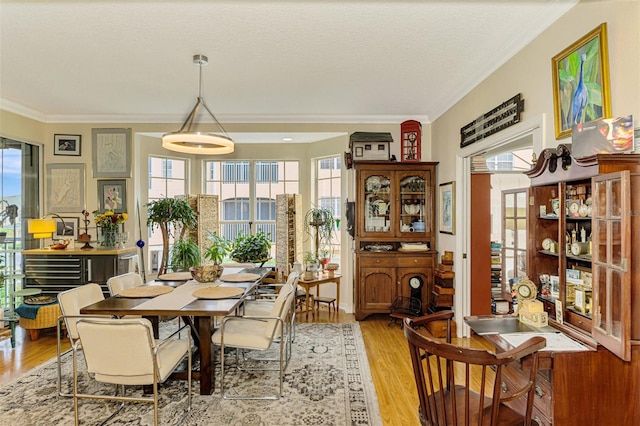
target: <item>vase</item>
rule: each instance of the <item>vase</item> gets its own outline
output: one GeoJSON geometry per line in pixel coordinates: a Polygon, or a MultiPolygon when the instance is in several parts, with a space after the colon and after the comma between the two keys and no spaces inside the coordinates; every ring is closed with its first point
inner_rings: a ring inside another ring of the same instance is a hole
{"type": "Polygon", "coordinates": [[[115,230],[104,230],[103,228],[102,234],[102,238],[100,243],[101,247],[105,248],[106,249],[116,249],[117,233],[115,230]]]}

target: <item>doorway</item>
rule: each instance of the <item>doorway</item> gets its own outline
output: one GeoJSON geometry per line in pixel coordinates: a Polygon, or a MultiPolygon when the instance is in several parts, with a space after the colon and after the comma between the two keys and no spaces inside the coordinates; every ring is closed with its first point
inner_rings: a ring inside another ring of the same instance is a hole
{"type": "Polygon", "coordinates": [[[455,296],[456,316],[455,320],[459,324],[458,333],[463,336],[470,336],[470,329],[464,322],[464,317],[471,315],[471,293],[470,284],[472,279],[471,266],[471,214],[473,207],[471,201],[471,174],[474,157],[480,156],[492,160],[487,161],[487,168],[495,177],[496,181],[491,183],[492,189],[486,196],[491,198],[491,223],[492,232],[491,240],[501,241],[502,237],[501,212],[501,190],[513,182],[512,188],[517,188],[529,186],[529,181],[521,172],[531,167],[531,152],[539,152],[543,145],[542,116],[519,124],[494,135],[486,140],[464,148],[459,153],[456,164],[456,179],[461,189],[455,198],[462,214],[460,231],[456,236],[456,246],[462,248],[456,252],[456,264],[461,265],[459,282],[467,284],[461,285],[455,296]],[[515,156],[510,160],[512,164],[517,160],[522,162],[518,170],[500,170],[506,153],[514,154],[525,148],[529,150],[515,156]],[[524,180],[517,182],[516,178],[521,176],[524,180]]]}

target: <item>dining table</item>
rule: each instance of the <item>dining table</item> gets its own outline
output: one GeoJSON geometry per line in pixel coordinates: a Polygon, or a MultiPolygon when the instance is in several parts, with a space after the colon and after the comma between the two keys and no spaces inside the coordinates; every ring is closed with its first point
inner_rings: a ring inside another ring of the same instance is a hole
{"type": "MultiPolygon", "coordinates": [[[[150,320],[154,329],[155,337],[159,338],[159,321],[161,317],[181,317],[191,328],[195,346],[201,362],[196,364],[192,371],[192,379],[200,381],[200,395],[211,395],[215,386],[215,381],[212,356],[212,343],[211,338],[214,331],[214,318],[234,314],[248,296],[252,294],[255,288],[272,270],[266,267],[250,268],[233,268],[225,267],[222,277],[214,283],[199,283],[193,279],[184,282],[166,281],[155,281],[144,284],[148,286],[174,286],[173,291],[154,297],[124,297],[116,295],[79,309],[81,314],[122,316],[127,315],[138,315],[150,320]],[[237,287],[244,290],[242,294],[233,298],[215,299],[202,299],[193,295],[194,291],[209,286],[237,287]],[[224,281],[225,275],[238,273],[254,274],[259,277],[251,281],[231,282],[224,281]]],[[[174,372],[173,378],[186,379],[187,371],[174,372]]]]}

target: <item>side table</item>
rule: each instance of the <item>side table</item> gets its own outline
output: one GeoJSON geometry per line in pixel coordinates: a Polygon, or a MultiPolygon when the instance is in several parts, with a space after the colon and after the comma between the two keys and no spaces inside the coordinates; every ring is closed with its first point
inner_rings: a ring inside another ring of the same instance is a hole
{"type": "Polygon", "coordinates": [[[322,273],[319,278],[310,280],[299,279],[298,285],[305,289],[306,297],[305,296],[306,313],[306,317],[308,320],[309,309],[313,310],[311,315],[315,317],[315,304],[312,300],[312,296],[310,294],[310,289],[316,287],[316,297],[320,297],[320,285],[328,283],[336,283],[336,312],[339,313],[340,291],[340,285],[341,275],[336,273],[331,275],[327,273],[322,273]]]}
{"type": "Polygon", "coordinates": [[[14,316],[15,317],[5,317],[1,319],[0,318],[0,323],[8,322],[9,323],[9,327],[11,346],[13,348],[15,348],[16,339],[15,338],[15,325],[18,321],[19,323],[19,318],[14,316]]]}

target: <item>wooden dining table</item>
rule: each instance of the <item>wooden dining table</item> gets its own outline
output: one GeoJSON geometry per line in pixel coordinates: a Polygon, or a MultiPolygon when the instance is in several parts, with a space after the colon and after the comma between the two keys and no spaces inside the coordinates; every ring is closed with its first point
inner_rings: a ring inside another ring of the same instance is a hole
{"type": "MultiPolygon", "coordinates": [[[[244,293],[240,296],[228,299],[196,299],[182,306],[178,298],[180,285],[186,285],[190,288],[197,288],[192,280],[177,286],[174,292],[158,297],[163,297],[165,301],[161,306],[153,306],[147,302],[153,298],[133,298],[113,296],[80,309],[80,314],[121,316],[128,315],[139,315],[148,319],[152,322],[157,339],[158,333],[159,318],[179,316],[192,327],[192,335],[200,357],[199,368],[192,370],[192,379],[200,381],[200,395],[211,395],[215,386],[215,381],[212,356],[212,343],[211,338],[214,331],[213,317],[221,317],[232,314],[240,307],[244,300],[266,276],[270,272],[270,268],[245,268],[238,272],[255,273],[260,277],[254,281],[246,282],[222,282],[220,286],[237,287],[244,289],[244,293]],[[170,296],[175,293],[177,303],[172,305],[170,296]]],[[[187,372],[176,372],[172,377],[186,380],[187,372]]],[[[156,281],[145,285],[166,285],[166,282],[156,281]]],[[[181,291],[183,301],[185,291],[181,291]]]]}

